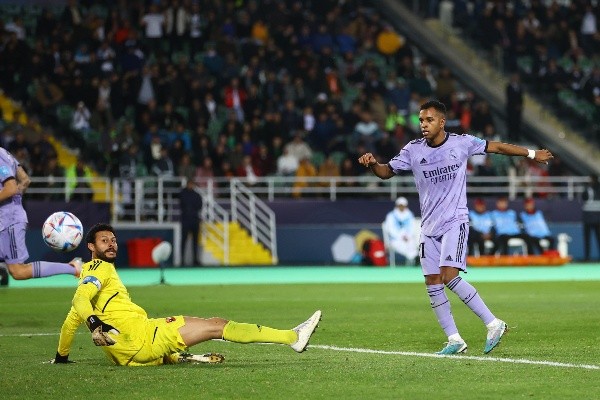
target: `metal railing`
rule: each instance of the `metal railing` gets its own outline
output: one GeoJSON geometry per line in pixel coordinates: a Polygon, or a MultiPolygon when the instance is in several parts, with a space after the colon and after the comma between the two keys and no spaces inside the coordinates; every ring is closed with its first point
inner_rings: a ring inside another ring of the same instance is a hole
{"type": "Polygon", "coordinates": [[[215,201],[214,197],[210,191],[202,191],[203,205],[201,217],[203,222],[201,225],[201,238],[203,248],[206,248],[208,242],[214,243],[223,254],[223,265],[230,265],[229,254],[230,245],[229,236],[229,226],[230,216],[228,212],[215,201]]]}
{"type": "MultiPolygon", "coordinates": [[[[341,177],[326,177],[302,178],[302,187],[294,187],[296,177],[271,176],[258,178],[251,184],[240,178],[236,178],[248,190],[263,200],[272,201],[280,199],[307,198],[319,198],[335,201],[342,198],[388,198],[393,201],[400,195],[416,195],[417,191],[412,176],[399,176],[383,181],[373,176],[341,177]]],[[[111,200],[113,216],[113,221],[151,221],[158,222],[178,220],[179,214],[178,194],[184,183],[184,177],[169,178],[144,177],[133,180],[101,178],[77,178],[77,183],[101,182],[111,193],[102,193],[111,200]]],[[[519,197],[538,196],[557,196],[572,200],[579,198],[588,179],[584,176],[570,176],[558,177],[509,175],[497,177],[486,177],[470,176],[467,180],[467,192],[469,196],[507,196],[512,200],[519,197]]],[[[73,189],[66,187],[74,183],[64,178],[49,178],[32,177],[32,183],[26,194],[26,199],[32,199],[68,201],[75,196],[89,199],[95,194],[91,186],[78,186],[73,189]]],[[[218,203],[225,205],[231,201],[232,178],[212,178],[198,181],[201,191],[214,197],[218,203]]]]}
{"type": "MultiPolygon", "coordinates": [[[[379,198],[384,197],[393,200],[400,195],[417,195],[413,176],[398,176],[388,180],[382,180],[373,176],[341,177],[301,177],[301,185],[295,186],[297,179],[293,177],[274,176],[258,178],[250,184],[242,178],[238,178],[249,190],[259,197],[268,201],[287,198],[296,198],[317,197],[335,201],[341,198],[379,198]]],[[[484,177],[470,176],[467,180],[467,195],[481,196],[485,195],[506,196],[513,200],[519,197],[544,196],[557,196],[567,198],[571,200],[579,197],[585,185],[588,181],[588,177],[580,176],[548,177],[544,176],[523,176],[512,175],[497,177],[484,177]]],[[[223,199],[230,197],[231,187],[231,179],[225,178],[215,178],[202,182],[203,185],[212,187],[216,198],[223,199]]]]}
{"type": "Polygon", "coordinates": [[[276,233],[276,222],[275,213],[260,199],[238,179],[232,179],[230,184],[231,200],[231,213],[232,221],[236,221],[248,230],[252,238],[255,243],[261,242],[271,253],[271,261],[274,265],[278,263],[276,233]]]}
{"type": "Polygon", "coordinates": [[[96,200],[97,198],[106,199],[110,199],[110,178],[102,177],[79,177],[75,178],[59,177],[38,177],[34,176],[30,178],[31,182],[26,195],[28,199],[36,200],[53,201],[90,200],[96,200]]]}

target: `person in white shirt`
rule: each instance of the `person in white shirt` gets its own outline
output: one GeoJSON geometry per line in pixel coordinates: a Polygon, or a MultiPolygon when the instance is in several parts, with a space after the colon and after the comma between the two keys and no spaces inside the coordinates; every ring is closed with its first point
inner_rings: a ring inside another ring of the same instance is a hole
{"type": "Polygon", "coordinates": [[[399,197],[395,202],[395,208],[387,214],[384,223],[384,230],[383,234],[387,236],[387,241],[389,248],[404,257],[407,265],[416,265],[418,253],[418,241],[415,232],[415,216],[408,207],[408,200],[404,197],[399,197]]]}
{"type": "Polygon", "coordinates": [[[90,129],[90,123],[91,113],[84,103],[85,102],[79,101],[77,107],[73,113],[71,126],[74,130],[79,131],[86,131],[90,129]]]}
{"type": "Polygon", "coordinates": [[[298,130],[293,133],[293,139],[285,145],[285,147],[291,155],[295,157],[299,161],[305,158],[312,159],[312,151],[310,147],[307,142],[303,138],[305,132],[298,130]]]}
{"type": "Polygon", "coordinates": [[[284,146],[282,155],[278,157],[277,162],[277,175],[284,176],[294,176],[299,166],[299,162],[297,158],[293,155],[289,153],[289,149],[284,146]]]}
{"type": "Polygon", "coordinates": [[[164,13],[161,12],[156,4],[152,4],[149,9],[149,10],[141,19],[140,24],[145,28],[145,36],[152,51],[158,50],[160,42],[164,35],[164,31],[166,20],[164,13]]]}

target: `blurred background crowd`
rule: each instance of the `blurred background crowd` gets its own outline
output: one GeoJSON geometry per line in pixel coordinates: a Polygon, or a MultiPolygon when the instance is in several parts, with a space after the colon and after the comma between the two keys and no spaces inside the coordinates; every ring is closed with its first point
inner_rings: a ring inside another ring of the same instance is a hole
{"type": "MultiPolygon", "coordinates": [[[[453,23],[483,48],[501,69],[514,76],[506,91],[515,90],[506,107],[516,107],[505,122],[492,113],[486,99],[479,98],[454,77],[449,69],[424,56],[416,43],[411,43],[366,1],[352,0],[299,1],[295,0],[69,0],[66,5],[1,5],[3,21],[0,30],[0,86],[6,95],[20,102],[32,123],[23,125],[18,115],[4,116],[0,145],[14,153],[33,176],[85,176],[92,169],[108,177],[181,176],[191,178],[230,177],[293,176],[356,176],[364,173],[357,164],[358,155],[371,150],[381,162],[389,160],[410,140],[419,137],[418,112],[421,102],[437,97],[448,106],[447,131],[473,134],[487,139],[526,142],[520,123],[519,104],[522,100],[522,84],[559,105],[574,104],[586,110],[580,120],[590,126],[590,140],[598,140],[593,127],[600,119],[600,44],[598,4],[587,1],[453,1],[453,23]],[[48,134],[81,151],[78,164],[71,166],[60,166],[48,134]],[[28,125],[39,122],[43,128],[41,133],[28,125]]],[[[573,174],[558,157],[548,168],[523,160],[491,156],[474,158],[469,169],[473,175],[488,176],[506,175],[511,167],[521,174],[530,173],[556,176],[573,174]]],[[[423,12],[438,17],[441,1],[423,2],[423,12]]]]}

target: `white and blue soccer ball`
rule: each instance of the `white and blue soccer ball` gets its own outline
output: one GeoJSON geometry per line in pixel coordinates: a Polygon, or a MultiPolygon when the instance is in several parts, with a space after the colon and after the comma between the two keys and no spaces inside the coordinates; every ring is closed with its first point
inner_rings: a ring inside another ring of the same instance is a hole
{"type": "Polygon", "coordinates": [[[83,226],[79,219],[73,214],[69,212],[61,211],[52,214],[47,218],[42,227],[42,233],[44,242],[53,250],[63,252],[68,252],[77,248],[83,237],[83,226]]]}

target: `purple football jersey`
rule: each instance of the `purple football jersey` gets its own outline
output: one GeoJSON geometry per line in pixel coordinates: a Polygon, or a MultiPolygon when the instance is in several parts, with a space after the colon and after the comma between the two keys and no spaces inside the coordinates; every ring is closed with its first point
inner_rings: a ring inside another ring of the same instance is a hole
{"type": "Polygon", "coordinates": [[[470,156],[477,154],[484,154],[487,149],[487,142],[472,135],[462,135],[447,133],[444,142],[435,147],[430,146],[424,138],[411,141],[388,163],[389,168],[397,174],[402,170],[412,170],[419,195],[422,223],[422,233],[428,236],[440,236],[457,223],[468,222],[468,213],[466,193],[466,175],[467,161],[470,156]]]}
{"type": "MultiPolygon", "coordinates": [[[[16,223],[27,223],[27,216],[22,204],[22,194],[16,194],[10,198],[1,202],[0,203],[0,231],[1,231],[16,223]]],[[[3,188],[6,181],[11,178],[16,179],[17,168],[19,165],[18,161],[7,151],[3,148],[0,147],[0,188],[3,188]]]]}

